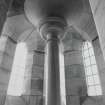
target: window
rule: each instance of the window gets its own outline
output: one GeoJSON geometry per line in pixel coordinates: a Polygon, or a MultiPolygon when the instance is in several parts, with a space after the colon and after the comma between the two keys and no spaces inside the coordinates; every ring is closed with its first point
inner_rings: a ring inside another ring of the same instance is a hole
{"type": "Polygon", "coordinates": [[[23,90],[24,79],[25,65],[26,61],[27,51],[26,44],[22,42],[22,43],[17,44],[15,55],[13,64],[12,69],[11,75],[9,83],[9,85],[7,93],[9,95],[15,96],[19,96],[23,93],[24,89],[23,90]]]}
{"type": "Polygon", "coordinates": [[[95,58],[93,48],[90,42],[84,42],[82,51],[84,64],[85,70],[86,80],[87,84],[88,94],[89,96],[93,96],[102,95],[102,93],[99,77],[98,72],[98,68],[97,67],[95,58]]]}

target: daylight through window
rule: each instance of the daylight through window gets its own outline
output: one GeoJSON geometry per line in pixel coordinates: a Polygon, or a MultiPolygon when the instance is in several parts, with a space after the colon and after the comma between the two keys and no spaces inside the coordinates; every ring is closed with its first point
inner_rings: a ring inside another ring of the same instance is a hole
{"type": "Polygon", "coordinates": [[[84,42],[82,51],[83,53],[83,58],[85,70],[86,80],[87,84],[88,94],[89,96],[93,96],[102,95],[102,92],[99,78],[98,69],[97,67],[95,58],[93,48],[90,42],[84,42]]]}
{"type": "Polygon", "coordinates": [[[20,43],[18,44],[17,45],[15,55],[13,65],[10,79],[9,84],[8,90],[7,93],[9,95],[16,96],[20,96],[23,92],[24,91],[23,86],[24,82],[23,84],[24,80],[24,78],[25,66],[26,61],[27,51],[26,44],[24,43],[20,43]]]}

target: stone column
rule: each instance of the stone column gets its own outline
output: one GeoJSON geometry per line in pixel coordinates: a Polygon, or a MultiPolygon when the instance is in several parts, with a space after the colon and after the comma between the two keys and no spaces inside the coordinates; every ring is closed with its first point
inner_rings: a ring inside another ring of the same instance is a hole
{"type": "Polygon", "coordinates": [[[9,37],[5,35],[2,35],[0,38],[0,105],[4,105],[5,101],[5,98],[7,94],[8,85],[10,77],[12,66],[13,61],[14,57],[15,50],[16,46],[16,42],[14,41],[9,37]]]}
{"type": "Polygon", "coordinates": [[[47,59],[46,57],[47,67],[46,65],[47,72],[47,76],[46,74],[47,78],[47,88],[46,86],[47,92],[47,105],[61,105],[61,101],[60,86],[60,74],[59,59],[59,41],[56,34],[49,34],[47,40],[47,44],[46,51],[47,57],[46,55],[47,59]]]}
{"type": "Polygon", "coordinates": [[[82,50],[82,42],[83,44],[82,40],[81,40],[77,38],[73,35],[71,38],[69,46],[69,48],[67,44],[65,47],[65,51],[64,55],[66,56],[64,56],[65,60],[65,75],[66,81],[65,79],[66,83],[66,101],[67,105],[82,105],[85,100],[85,98],[87,94],[87,89],[85,76],[85,72],[83,63],[82,50]]]}
{"type": "Polygon", "coordinates": [[[40,30],[43,37],[45,38],[46,42],[46,53],[45,64],[45,68],[44,72],[45,70],[44,77],[45,77],[44,82],[44,91],[45,101],[45,105],[59,105],[63,104],[60,102],[62,101],[61,98],[61,91],[60,80],[61,82],[60,75],[60,61],[59,57],[60,51],[59,49],[60,45],[60,39],[63,37],[64,33],[64,28],[65,24],[64,20],[62,20],[58,18],[48,18],[42,25],[40,30]]]}
{"type": "Polygon", "coordinates": [[[12,0],[0,0],[0,36],[3,28],[3,26],[7,17],[7,13],[10,5],[11,5],[12,0]]]}

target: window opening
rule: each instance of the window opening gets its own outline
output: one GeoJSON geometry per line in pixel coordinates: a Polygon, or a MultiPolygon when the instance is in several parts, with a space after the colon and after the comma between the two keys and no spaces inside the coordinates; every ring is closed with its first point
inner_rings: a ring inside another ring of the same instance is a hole
{"type": "Polygon", "coordinates": [[[12,69],[12,70],[9,83],[7,94],[9,95],[16,96],[21,96],[24,90],[23,88],[24,80],[25,67],[27,52],[27,48],[25,43],[21,42],[22,43],[17,44],[15,55],[13,64],[12,69]]]}
{"type": "Polygon", "coordinates": [[[102,95],[102,91],[101,87],[100,82],[98,71],[98,70],[94,54],[93,48],[90,42],[87,41],[83,43],[83,46],[82,51],[84,64],[85,70],[86,80],[87,84],[88,94],[90,96],[95,96],[102,95]]]}

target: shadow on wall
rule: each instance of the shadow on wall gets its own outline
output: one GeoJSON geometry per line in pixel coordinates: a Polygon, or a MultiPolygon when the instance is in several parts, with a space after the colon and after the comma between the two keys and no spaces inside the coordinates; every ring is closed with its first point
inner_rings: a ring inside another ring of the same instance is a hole
{"type": "Polygon", "coordinates": [[[88,96],[82,105],[104,105],[103,98],[102,96],[88,96]]]}
{"type": "Polygon", "coordinates": [[[28,96],[7,96],[5,103],[5,105],[43,105],[43,101],[42,96],[38,96],[32,95],[34,96],[28,95],[30,96],[26,95],[28,96]]]}
{"type": "Polygon", "coordinates": [[[7,96],[5,103],[5,105],[26,105],[24,101],[25,100],[21,100],[23,99],[19,96],[7,96]]]}

